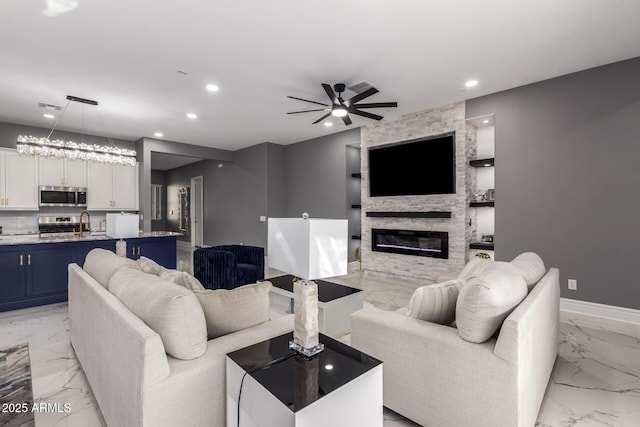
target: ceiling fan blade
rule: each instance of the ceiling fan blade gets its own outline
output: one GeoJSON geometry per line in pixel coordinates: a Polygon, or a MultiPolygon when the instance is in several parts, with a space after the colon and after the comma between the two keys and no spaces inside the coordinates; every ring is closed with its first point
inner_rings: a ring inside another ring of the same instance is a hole
{"type": "Polygon", "coordinates": [[[305,110],[290,112],[285,113],[287,114],[294,114],[310,112],[325,111],[329,110],[325,108],[321,109],[317,109],[305,110]]]}
{"type": "Polygon", "coordinates": [[[300,98],[292,96],[286,96],[289,98],[297,100],[303,101],[320,105],[328,107],[330,106],[327,104],[314,101],[300,98]]]}
{"type": "Polygon", "coordinates": [[[351,106],[351,108],[359,109],[366,108],[382,108],[393,107],[397,107],[397,102],[381,102],[379,103],[366,103],[354,105],[351,106]]]}
{"type": "Polygon", "coordinates": [[[342,119],[345,125],[347,125],[347,126],[352,124],[352,122],[349,116],[347,115],[343,117],[342,118],[342,119]]]}
{"type": "Polygon", "coordinates": [[[326,114],[317,120],[312,123],[312,124],[316,124],[320,122],[325,119],[331,115],[331,112],[330,112],[326,114]]]}
{"type": "Polygon", "coordinates": [[[355,110],[355,109],[350,111],[351,114],[354,114],[379,121],[379,120],[383,119],[383,116],[378,115],[370,113],[363,111],[355,110]]]}
{"type": "Polygon", "coordinates": [[[322,82],[322,86],[333,104],[339,104],[337,97],[334,92],[332,88],[329,84],[323,83],[322,82]]]}
{"type": "Polygon", "coordinates": [[[359,101],[375,94],[379,92],[376,88],[372,87],[370,87],[370,88],[354,96],[347,101],[348,105],[352,106],[359,101]]]}

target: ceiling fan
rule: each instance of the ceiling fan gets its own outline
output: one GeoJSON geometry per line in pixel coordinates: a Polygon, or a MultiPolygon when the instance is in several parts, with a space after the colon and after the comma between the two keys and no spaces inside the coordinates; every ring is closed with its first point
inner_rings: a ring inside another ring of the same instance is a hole
{"type": "Polygon", "coordinates": [[[347,100],[342,99],[342,94],[345,90],[346,86],[342,83],[337,83],[332,87],[328,84],[322,82],[322,86],[327,94],[331,102],[330,104],[323,103],[291,96],[287,97],[289,98],[323,106],[327,108],[289,112],[286,114],[294,114],[321,111],[328,111],[327,113],[312,123],[313,124],[319,123],[330,116],[338,117],[342,119],[345,125],[353,124],[348,114],[353,114],[376,120],[380,120],[384,117],[382,116],[364,111],[361,109],[397,107],[397,102],[389,102],[367,103],[356,104],[360,101],[379,92],[376,88],[370,87],[347,100]]]}

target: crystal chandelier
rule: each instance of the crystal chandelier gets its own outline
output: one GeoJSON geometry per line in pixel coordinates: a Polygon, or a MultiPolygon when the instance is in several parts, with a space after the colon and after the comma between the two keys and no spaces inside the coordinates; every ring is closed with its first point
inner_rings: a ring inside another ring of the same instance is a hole
{"type": "Polygon", "coordinates": [[[87,144],[83,142],[78,143],[71,141],[57,140],[51,140],[50,138],[71,101],[94,105],[98,105],[97,101],[71,96],[67,96],[68,101],[50,133],[47,137],[40,137],[19,135],[17,141],[17,150],[20,155],[33,155],[45,157],[64,158],[120,165],[136,166],[136,151],[128,149],[116,147],[112,144],[111,138],[108,138],[111,146],[92,144],[87,144]]]}

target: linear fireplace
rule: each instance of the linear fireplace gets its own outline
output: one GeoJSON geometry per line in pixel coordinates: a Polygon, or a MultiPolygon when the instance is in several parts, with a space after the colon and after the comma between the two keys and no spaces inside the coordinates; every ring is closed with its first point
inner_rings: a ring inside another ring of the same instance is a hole
{"type": "Polygon", "coordinates": [[[376,251],[430,257],[448,259],[448,232],[378,229],[372,229],[372,250],[376,251]]]}

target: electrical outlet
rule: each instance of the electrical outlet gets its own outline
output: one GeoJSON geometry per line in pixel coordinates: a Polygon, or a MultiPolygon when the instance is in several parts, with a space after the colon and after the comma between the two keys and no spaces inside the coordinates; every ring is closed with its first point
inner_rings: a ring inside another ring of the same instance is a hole
{"type": "Polygon", "coordinates": [[[259,218],[260,222],[266,222],[266,216],[260,216],[259,218]]]}
{"type": "Polygon", "coordinates": [[[571,290],[577,290],[577,280],[575,279],[568,279],[568,289],[571,290]]]}

